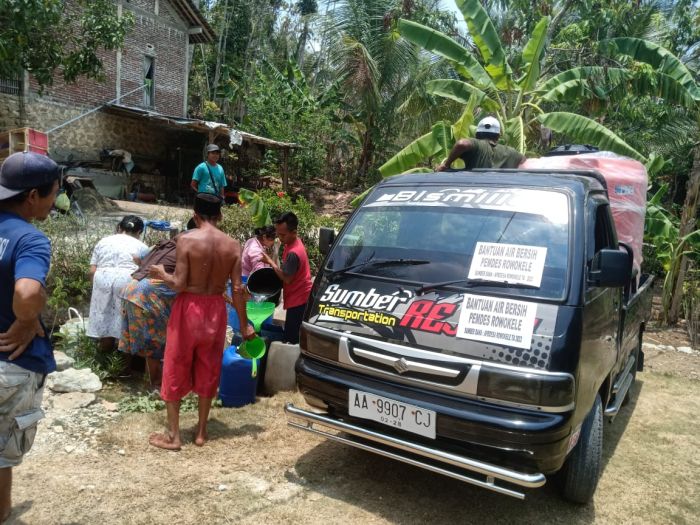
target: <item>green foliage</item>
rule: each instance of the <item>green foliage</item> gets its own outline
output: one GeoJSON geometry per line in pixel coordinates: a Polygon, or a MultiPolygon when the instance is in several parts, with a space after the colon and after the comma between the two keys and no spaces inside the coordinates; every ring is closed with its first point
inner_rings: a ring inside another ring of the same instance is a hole
{"type": "MultiPolygon", "coordinates": [[[[123,413],[151,413],[161,411],[165,409],[165,402],[162,400],[157,392],[151,392],[146,394],[126,396],[119,401],[119,411],[123,413]]],[[[198,396],[191,394],[182,399],[180,406],[180,412],[196,412],[198,409],[198,396]]],[[[221,401],[217,399],[212,402],[212,407],[221,407],[221,401]]]]}
{"type": "Polygon", "coordinates": [[[668,185],[664,184],[652,197],[647,204],[647,210],[645,224],[645,241],[654,247],[653,254],[657,265],[661,267],[665,273],[662,290],[662,307],[664,319],[667,319],[673,295],[673,287],[680,269],[680,262],[683,256],[689,256],[699,263],[700,259],[700,228],[682,237],[680,236],[678,219],[667,211],[661,204],[664,196],[668,190],[668,185]]]}
{"type": "Polygon", "coordinates": [[[116,378],[124,369],[126,362],[125,356],[119,352],[104,352],[99,349],[97,340],[87,336],[83,327],[78,327],[70,333],[55,332],[56,340],[55,349],[63,352],[75,359],[74,368],[79,369],[88,368],[101,379],[116,378]]]}
{"type": "MultiPolygon", "coordinates": [[[[625,68],[591,67],[576,67],[551,76],[542,74],[549,17],[545,16],[534,27],[532,36],[518,56],[510,57],[516,66],[512,70],[497,31],[484,5],[477,0],[457,0],[457,5],[463,14],[478,54],[460,44],[452,37],[420,24],[403,20],[398,24],[403,37],[428,51],[446,58],[463,80],[435,80],[428,84],[432,93],[479,109],[478,114],[494,112],[505,129],[503,140],[521,152],[535,148],[541,137],[541,127],[557,132],[567,140],[592,144],[645,162],[650,172],[665,165],[658,155],[642,154],[600,121],[581,115],[580,108],[588,102],[627,98],[630,92],[651,96],[692,109],[696,108],[700,89],[687,68],[665,48],[647,40],[632,37],[610,38],[598,43],[601,50],[618,60],[628,57],[645,65],[625,60],[625,68]],[[567,101],[572,104],[571,111],[557,111],[553,103],[567,101]]],[[[450,128],[438,121],[430,135],[425,135],[400,152],[379,169],[383,177],[397,174],[419,161],[426,161],[438,151],[437,160],[446,155],[458,139],[454,131],[464,127],[455,125],[450,128]],[[419,151],[425,155],[418,159],[419,151]]]]}
{"type": "Polygon", "coordinates": [[[88,299],[93,286],[88,277],[91,256],[93,248],[101,238],[113,232],[112,226],[102,225],[97,221],[86,222],[71,215],[59,215],[37,223],[36,226],[44,232],[52,243],[51,267],[47,279],[48,298],[47,302],[49,319],[53,319],[52,332],[57,323],[61,321],[69,306],[80,308],[88,299]]]}
{"type": "Polygon", "coordinates": [[[243,243],[248,239],[254,235],[254,222],[248,207],[236,206],[226,206],[222,208],[222,219],[218,227],[224,232],[241,243],[243,243]]]}
{"type": "MultiPolygon", "coordinates": [[[[260,135],[274,138],[277,141],[299,143],[302,147],[293,151],[289,158],[289,167],[297,180],[306,180],[313,177],[325,174],[327,170],[326,163],[327,151],[339,138],[335,114],[338,108],[338,103],[333,97],[331,92],[315,95],[307,84],[302,73],[293,62],[288,62],[284,75],[269,62],[259,69],[246,95],[247,105],[247,113],[243,121],[245,129],[260,135]]],[[[271,149],[266,156],[264,167],[278,174],[279,152],[271,149]]]]}
{"type": "Polygon", "coordinates": [[[66,82],[73,82],[82,75],[100,80],[104,78],[100,54],[101,50],[113,50],[121,47],[127,33],[133,25],[133,16],[128,11],[119,19],[115,3],[109,0],[79,0],[80,14],[77,18],[74,10],[65,8],[65,2],[60,0],[3,0],[0,5],[0,77],[7,78],[19,77],[24,70],[28,70],[41,86],[52,85],[54,71],[59,70],[66,82]]]}

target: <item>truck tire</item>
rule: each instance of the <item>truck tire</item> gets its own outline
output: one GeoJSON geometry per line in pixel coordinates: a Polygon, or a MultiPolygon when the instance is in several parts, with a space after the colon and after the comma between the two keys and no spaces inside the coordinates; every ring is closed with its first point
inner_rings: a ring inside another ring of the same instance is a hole
{"type": "Polygon", "coordinates": [[[583,422],[579,439],[577,444],[567,459],[561,471],[561,491],[563,498],[573,503],[584,504],[590,501],[596,489],[601,470],[602,462],[603,434],[603,410],[600,395],[596,395],[593,406],[583,422]]]}

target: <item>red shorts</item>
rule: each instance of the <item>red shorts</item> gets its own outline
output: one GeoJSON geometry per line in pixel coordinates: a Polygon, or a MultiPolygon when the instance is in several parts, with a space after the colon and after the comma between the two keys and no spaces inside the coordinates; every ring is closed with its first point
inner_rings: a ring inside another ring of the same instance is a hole
{"type": "Polygon", "coordinates": [[[222,295],[201,295],[184,292],[178,294],[173,304],[168,324],[161,391],[161,398],[166,401],[179,401],[191,391],[205,398],[215,398],[220,377],[227,324],[227,313],[222,295]]]}

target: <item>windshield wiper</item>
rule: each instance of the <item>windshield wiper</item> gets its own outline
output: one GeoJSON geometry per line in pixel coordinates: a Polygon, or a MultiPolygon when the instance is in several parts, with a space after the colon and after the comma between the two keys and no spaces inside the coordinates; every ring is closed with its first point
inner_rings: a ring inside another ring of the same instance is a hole
{"type": "Polygon", "coordinates": [[[419,287],[415,292],[417,295],[421,295],[428,291],[439,288],[461,283],[465,283],[464,288],[473,288],[481,286],[499,287],[506,288],[531,288],[536,289],[540,287],[538,286],[528,284],[505,281],[493,281],[482,279],[457,279],[459,280],[454,280],[431,283],[426,283],[419,287]]]}
{"type": "Polygon", "coordinates": [[[333,276],[339,274],[362,268],[368,266],[378,266],[376,267],[399,265],[415,265],[428,264],[432,261],[421,259],[406,259],[399,258],[395,259],[370,259],[359,263],[353,264],[337,270],[330,270],[328,274],[329,276],[333,276]]]}

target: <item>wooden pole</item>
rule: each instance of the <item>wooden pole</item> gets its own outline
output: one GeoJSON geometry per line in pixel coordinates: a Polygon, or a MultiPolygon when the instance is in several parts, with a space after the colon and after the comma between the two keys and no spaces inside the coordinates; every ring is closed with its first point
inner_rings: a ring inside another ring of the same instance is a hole
{"type": "Polygon", "coordinates": [[[289,151],[288,148],[282,148],[282,165],[283,187],[284,192],[288,192],[289,187],[288,176],[288,155],[289,151]]]}

